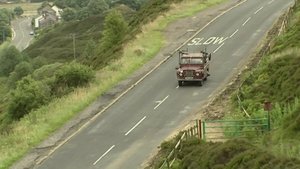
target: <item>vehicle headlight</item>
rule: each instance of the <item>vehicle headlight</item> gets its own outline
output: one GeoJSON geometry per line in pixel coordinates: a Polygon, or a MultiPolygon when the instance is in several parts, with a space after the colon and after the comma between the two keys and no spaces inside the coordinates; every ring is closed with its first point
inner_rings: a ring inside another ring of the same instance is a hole
{"type": "Polygon", "coordinates": [[[179,76],[183,76],[183,75],[180,71],[179,76]]]}

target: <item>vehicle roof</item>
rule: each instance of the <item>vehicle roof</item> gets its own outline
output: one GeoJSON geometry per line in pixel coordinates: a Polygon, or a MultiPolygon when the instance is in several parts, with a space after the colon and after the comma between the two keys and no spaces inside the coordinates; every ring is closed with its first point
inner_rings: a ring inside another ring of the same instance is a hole
{"type": "Polygon", "coordinates": [[[184,53],[183,52],[182,57],[203,57],[204,56],[203,53],[199,52],[195,53],[184,53]]]}

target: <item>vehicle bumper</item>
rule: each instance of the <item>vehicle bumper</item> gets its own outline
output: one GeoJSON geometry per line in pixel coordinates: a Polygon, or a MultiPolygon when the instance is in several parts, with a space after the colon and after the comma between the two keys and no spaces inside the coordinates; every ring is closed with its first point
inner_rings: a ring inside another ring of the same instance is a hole
{"type": "Polygon", "coordinates": [[[177,78],[178,81],[203,81],[203,78],[197,79],[181,78],[177,78]]]}

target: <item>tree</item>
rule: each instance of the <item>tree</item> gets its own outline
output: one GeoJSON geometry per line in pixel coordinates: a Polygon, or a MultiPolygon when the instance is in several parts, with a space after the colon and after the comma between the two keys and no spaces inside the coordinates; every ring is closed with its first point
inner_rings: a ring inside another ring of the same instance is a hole
{"type": "Polygon", "coordinates": [[[15,66],[21,62],[23,58],[21,54],[16,48],[15,46],[9,45],[8,46],[3,48],[0,52],[0,76],[8,76],[15,68],[15,66]]]}
{"type": "Polygon", "coordinates": [[[125,36],[128,29],[128,25],[120,12],[116,10],[113,10],[109,12],[109,13],[106,17],[104,23],[103,37],[101,40],[101,47],[104,51],[105,50],[116,44],[117,44],[121,41],[122,41],[125,36]]]}
{"type": "Polygon", "coordinates": [[[95,53],[96,52],[94,52],[97,46],[94,40],[90,39],[87,43],[82,55],[83,55],[84,58],[89,59],[93,57],[95,53]]]}
{"type": "Polygon", "coordinates": [[[94,78],[94,73],[92,69],[91,68],[81,64],[75,62],[71,62],[71,63],[64,65],[60,70],[56,72],[55,76],[56,80],[56,86],[69,87],[69,88],[78,87],[84,86],[84,85],[88,84],[88,82],[94,78]]]}
{"type": "Polygon", "coordinates": [[[87,0],[76,0],[76,3],[80,8],[85,7],[88,5],[89,1],[87,0]]]}
{"type": "Polygon", "coordinates": [[[88,10],[90,13],[90,14],[94,15],[101,14],[108,9],[109,9],[109,7],[107,3],[103,0],[90,0],[90,1],[87,6],[88,10]]]}
{"type": "Polygon", "coordinates": [[[11,93],[11,97],[9,102],[8,111],[9,115],[14,119],[19,119],[34,109],[38,108],[43,105],[47,103],[48,103],[51,98],[50,92],[50,88],[44,83],[40,81],[36,81],[34,80],[29,76],[27,76],[17,83],[17,88],[11,93]]]}
{"type": "Polygon", "coordinates": [[[76,17],[76,11],[72,8],[65,8],[62,14],[62,16],[63,20],[68,21],[74,20],[76,17]]]}
{"type": "MultiPolygon", "coordinates": [[[[141,2],[138,0],[119,0],[117,1],[111,1],[115,4],[123,4],[131,8],[131,9],[138,10],[140,7],[141,6],[141,2]]],[[[113,5],[112,3],[111,5],[113,5]]]]}
{"type": "Polygon", "coordinates": [[[0,42],[3,43],[8,38],[12,36],[12,32],[10,26],[2,22],[0,22],[0,42]]]}
{"type": "Polygon", "coordinates": [[[77,13],[77,19],[81,20],[89,17],[90,14],[87,7],[84,7],[80,9],[77,13]]]}
{"type": "Polygon", "coordinates": [[[0,23],[5,23],[3,24],[9,25],[10,23],[10,21],[13,16],[12,17],[12,12],[9,10],[5,8],[1,8],[3,9],[0,9],[0,16],[1,20],[0,23]]]}
{"type": "Polygon", "coordinates": [[[19,6],[18,6],[14,8],[14,12],[17,16],[21,16],[24,12],[22,8],[19,6]]]}
{"type": "Polygon", "coordinates": [[[10,73],[8,81],[8,85],[11,87],[15,87],[16,86],[16,82],[20,80],[24,77],[31,73],[32,73],[33,69],[31,64],[27,62],[24,61],[22,62],[17,65],[16,64],[15,70],[11,73],[10,73]]]}
{"type": "Polygon", "coordinates": [[[73,90],[73,88],[80,87],[87,85],[93,78],[94,80],[95,75],[94,71],[89,67],[75,62],[71,62],[63,66],[58,70],[55,73],[55,78],[51,85],[52,95],[59,97],[73,90]]]}

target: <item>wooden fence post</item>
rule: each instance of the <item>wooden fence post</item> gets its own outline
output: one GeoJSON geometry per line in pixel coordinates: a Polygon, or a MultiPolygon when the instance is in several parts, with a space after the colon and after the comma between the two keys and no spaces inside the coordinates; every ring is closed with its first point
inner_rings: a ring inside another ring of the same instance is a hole
{"type": "Polygon", "coordinates": [[[205,121],[201,124],[203,124],[203,140],[207,139],[204,137],[206,137],[205,133],[206,135],[205,126],[205,121]]]}
{"type": "Polygon", "coordinates": [[[201,120],[202,119],[198,120],[198,134],[200,141],[202,138],[202,127],[201,129],[202,122],[201,124],[201,120]]]}
{"type": "Polygon", "coordinates": [[[170,164],[168,158],[169,157],[166,158],[167,168],[170,169],[170,164]]]}

